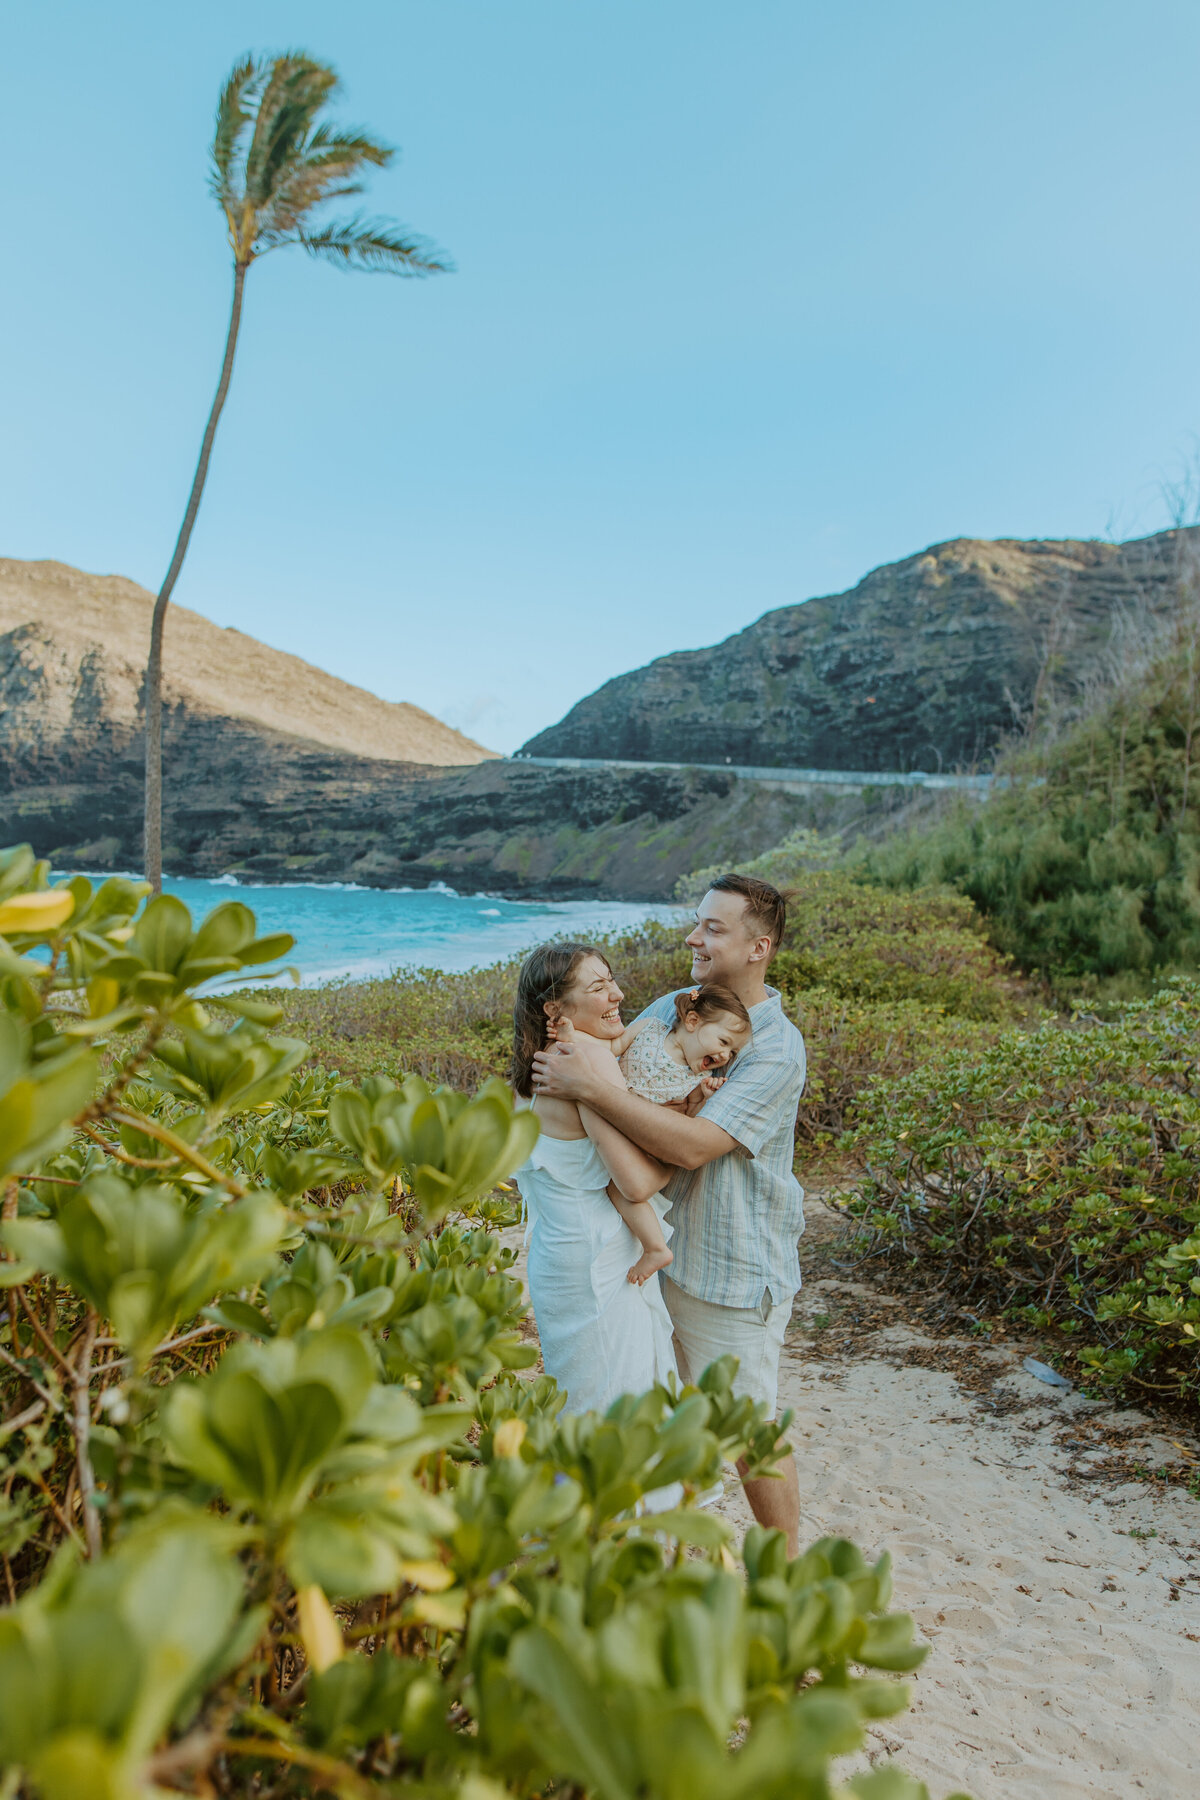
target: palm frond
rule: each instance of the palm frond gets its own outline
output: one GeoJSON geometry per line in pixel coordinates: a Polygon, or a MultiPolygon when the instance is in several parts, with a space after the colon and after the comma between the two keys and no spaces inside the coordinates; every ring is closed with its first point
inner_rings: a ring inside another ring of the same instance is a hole
{"type": "Polygon", "coordinates": [[[453,264],[447,255],[425,239],[403,235],[388,222],[355,215],[343,221],[335,221],[315,232],[299,228],[285,240],[298,243],[315,257],[329,261],[342,268],[414,276],[453,271],[453,264]]]}
{"type": "Polygon", "coordinates": [[[304,147],[278,175],[268,201],[261,210],[258,236],[265,247],[302,224],[306,216],[327,202],[359,194],[364,190],[359,175],[367,158],[377,166],[385,165],[394,151],[356,133],[339,133],[322,127],[310,135],[304,147]]]}
{"type": "Polygon", "coordinates": [[[225,84],[218,103],[211,154],[210,187],[215,197],[224,205],[236,186],[236,167],[242,141],[257,108],[258,92],[266,76],[266,65],[247,54],[232,70],[225,84]]]}
{"type": "Polygon", "coordinates": [[[384,144],[358,129],[339,129],[326,125],[317,125],[311,133],[306,152],[308,161],[347,159],[357,164],[368,163],[380,167],[387,166],[396,154],[395,147],[384,144]]]}
{"type": "Polygon", "coordinates": [[[316,115],[340,85],[335,70],[301,53],[291,53],[274,58],[263,90],[245,163],[245,189],[248,200],[257,208],[268,203],[281,171],[300,156],[316,115]]]}
{"type": "Polygon", "coordinates": [[[257,251],[264,251],[287,239],[292,242],[307,219],[318,207],[328,202],[362,194],[364,183],[353,179],[340,179],[337,171],[315,171],[303,167],[292,172],[280,183],[269,205],[259,213],[256,241],[257,251]]]}

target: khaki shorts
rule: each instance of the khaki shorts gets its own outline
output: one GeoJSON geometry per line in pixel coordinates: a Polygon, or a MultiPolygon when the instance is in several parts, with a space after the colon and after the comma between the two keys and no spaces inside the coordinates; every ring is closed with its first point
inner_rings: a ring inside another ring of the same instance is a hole
{"type": "Polygon", "coordinates": [[[739,1358],[739,1368],[733,1384],[735,1394],[765,1403],[769,1419],[777,1415],[779,1361],[786,1330],[791,1317],[794,1295],[773,1304],[757,1308],[735,1308],[701,1300],[684,1291],[664,1273],[661,1279],[662,1294],[672,1320],[680,1377],[686,1382],[696,1380],[708,1365],[730,1352],[739,1358]]]}

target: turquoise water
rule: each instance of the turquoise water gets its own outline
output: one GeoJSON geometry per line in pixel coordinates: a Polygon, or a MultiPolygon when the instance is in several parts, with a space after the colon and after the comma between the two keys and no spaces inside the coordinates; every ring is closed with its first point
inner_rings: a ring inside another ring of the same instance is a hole
{"type": "Polygon", "coordinates": [[[345,884],[250,884],[227,877],[212,880],[164,878],[164,890],[181,898],[198,920],[219,903],[236,898],[254,910],[261,931],[288,930],[297,938],[288,962],[297,967],[306,986],[336,978],[385,974],[401,966],[423,966],[453,971],[485,965],[519,953],[547,938],[565,933],[584,937],[634,926],[650,918],[681,917],[675,908],[632,903],[511,901],[482,894],[466,895],[440,885],[427,889],[377,890],[345,884]]]}

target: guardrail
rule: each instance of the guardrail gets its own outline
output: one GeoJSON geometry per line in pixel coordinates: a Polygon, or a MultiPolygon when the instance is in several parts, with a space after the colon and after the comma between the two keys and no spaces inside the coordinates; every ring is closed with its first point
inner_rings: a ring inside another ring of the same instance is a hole
{"type": "Polygon", "coordinates": [[[953,774],[924,772],[828,770],[766,766],[735,765],[727,761],[720,763],[690,763],[644,760],[525,756],[518,755],[505,760],[517,763],[543,767],[638,769],[656,768],[676,771],[692,769],[721,772],[740,778],[779,784],[826,784],[858,788],[893,785],[938,789],[963,789],[983,792],[991,787],[995,778],[987,774],[953,774]]]}

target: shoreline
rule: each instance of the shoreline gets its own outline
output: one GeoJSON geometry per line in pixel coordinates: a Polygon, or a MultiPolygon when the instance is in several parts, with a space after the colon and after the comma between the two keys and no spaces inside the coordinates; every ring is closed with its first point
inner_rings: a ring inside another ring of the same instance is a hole
{"type": "MultiPolygon", "coordinates": [[[[215,874],[186,870],[164,870],[163,883],[193,881],[234,889],[269,891],[300,890],[397,894],[435,893],[459,900],[500,900],[516,905],[551,906],[594,904],[601,906],[623,905],[680,910],[680,903],[657,895],[616,893],[581,884],[551,883],[553,890],[512,885],[467,891],[437,879],[424,883],[396,885],[382,878],[378,881],[356,881],[327,877],[275,877],[268,873],[231,869],[215,874]]],[[[73,867],[58,869],[51,863],[51,879],[64,880],[80,875],[96,883],[108,879],[143,880],[141,873],[124,868],[73,867]]]]}
{"type": "MultiPolygon", "coordinates": [[[[283,961],[296,968],[305,989],[426,975],[451,977],[515,963],[540,941],[563,936],[597,939],[650,929],[656,923],[681,924],[682,912],[674,903],[655,901],[565,900],[528,896],[516,899],[486,891],[463,892],[440,880],[425,886],[369,887],[360,883],[301,881],[243,881],[231,875],[215,878],[164,875],[164,892],[182,901],[197,920],[223,903],[237,902],[253,909],[261,932],[287,931],[296,942],[283,961]]],[[[51,871],[56,879],[79,876],[95,883],[111,878],[142,881],[129,870],[107,871],[86,868],[51,871]]]]}

